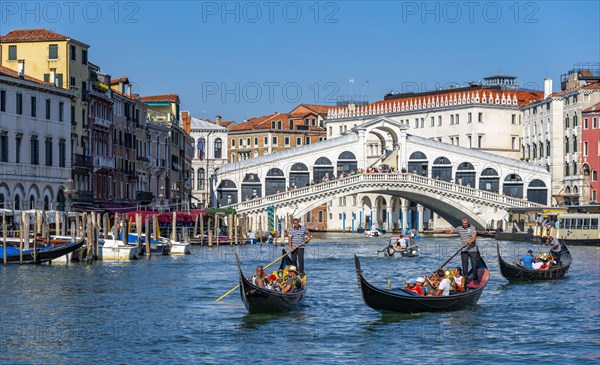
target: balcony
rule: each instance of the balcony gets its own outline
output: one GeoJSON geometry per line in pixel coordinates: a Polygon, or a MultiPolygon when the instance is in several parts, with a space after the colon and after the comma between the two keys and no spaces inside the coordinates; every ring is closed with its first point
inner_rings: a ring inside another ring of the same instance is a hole
{"type": "Polygon", "coordinates": [[[76,194],[73,198],[74,203],[75,202],[83,202],[90,203],[94,202],[94,196],[93,192],[89,191],[84,191],[78,190],[76,194]]]}
{"type": "Polygon", "coordinates": [[[94,124],[105,128],[110,128],[111,124],[111,121],[99,117],[95,117],[94,120],[94,124]]]}
{"type": "Polygon", "coordinates": [[[115,166],[114,159],[112,158],[101,156],[95,156],[94,159],[94,169],[97,170],[105,168],[106,169],[114,169],[115,166]]]}
{"type": "Polygon", "coordinates": [[[149,158],[147,157],[142,156],[138,156],[136,157],[137,161],[148,162],[149,162],[149,158]]]}
{"type": "Polygon", "coordinates": [[[92,159],[88,156],[87,156],[80,154],[74,154],[74,161],[73,166],[76,167],[86,168],[90,168],[92,163],[92,159]]]}

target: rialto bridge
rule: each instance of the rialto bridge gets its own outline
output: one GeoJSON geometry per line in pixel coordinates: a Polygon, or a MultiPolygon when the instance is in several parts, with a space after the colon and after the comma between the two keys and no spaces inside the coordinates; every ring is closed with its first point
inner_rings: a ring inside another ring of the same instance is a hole
{"type": "Polygon", "coordinates": [[[388,230],[402,228],[430,229],[459,224],[461,216],[468,216],[477,228],[499,225],[509,208],[545,205],[550,202],[550,174],[541,166],[472,149],[460,147],[408,134],[403,124],[383,117],[355,127],[336,138],[226,165],[219,169],[214,189],[219,207],[231,206],[251,216],[253,228],[266,228],[264,224],[259,227],[259,222],[266,222],[267,209],[273,209],[278,217],[297,216],[307,224],[326,221],[328,230],[348,230],[359,228],[381,227],[388,230]],[[317,217],[313,210],[320,206],[325,207],[317,217]]]}

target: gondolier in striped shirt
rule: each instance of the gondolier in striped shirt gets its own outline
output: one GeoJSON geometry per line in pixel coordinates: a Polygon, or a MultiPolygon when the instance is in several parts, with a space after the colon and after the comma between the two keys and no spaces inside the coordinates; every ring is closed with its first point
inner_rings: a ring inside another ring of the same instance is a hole
{"type": "Polygon", "coordinates": [[[468,262],[470,258],[473,273],[473,281],[475,284],[479,284],[478,269],[477,265],[479,257],[479,252],[476,241],[476,230],[470,225],[467,217],[462,217],[462,225],[455,228],[455,232],[459,234],[460,239],[462,246],[461,257],[463,273],[468,273],[468,262]]]}
{"type": "Polygon", "coordinates": [[[306,241],[307,243],[311,238],[311,234],[305,226],[301,226],[298,218],[293,218],[293,225],[289,231],[288,240],[293,263],[298,267],[300,275],[304,275],[304,247],[297,247],[306,241]]]}

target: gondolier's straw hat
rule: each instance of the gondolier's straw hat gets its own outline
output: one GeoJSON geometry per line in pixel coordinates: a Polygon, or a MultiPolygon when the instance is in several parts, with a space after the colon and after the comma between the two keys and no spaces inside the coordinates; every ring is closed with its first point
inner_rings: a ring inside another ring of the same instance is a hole
{"type": "Polygon", "coordinates": [[[297,273],[297,269],[296,266],[292,266],[294,265],[290,266],[288,269],[288,272],[292,272],[292,271],[297,273]]]}

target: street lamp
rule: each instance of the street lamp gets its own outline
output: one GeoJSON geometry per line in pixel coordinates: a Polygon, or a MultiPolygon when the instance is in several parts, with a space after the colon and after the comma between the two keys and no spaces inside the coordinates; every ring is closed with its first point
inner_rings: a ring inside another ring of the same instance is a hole
{"type": "Polygon", "coordinates": [[[159,196],[160,202],[159,211],[162,212],[163,208],[164,194],[165,189],[164,185],[161,185],[160,189],[160,193],[159,196]]]}

